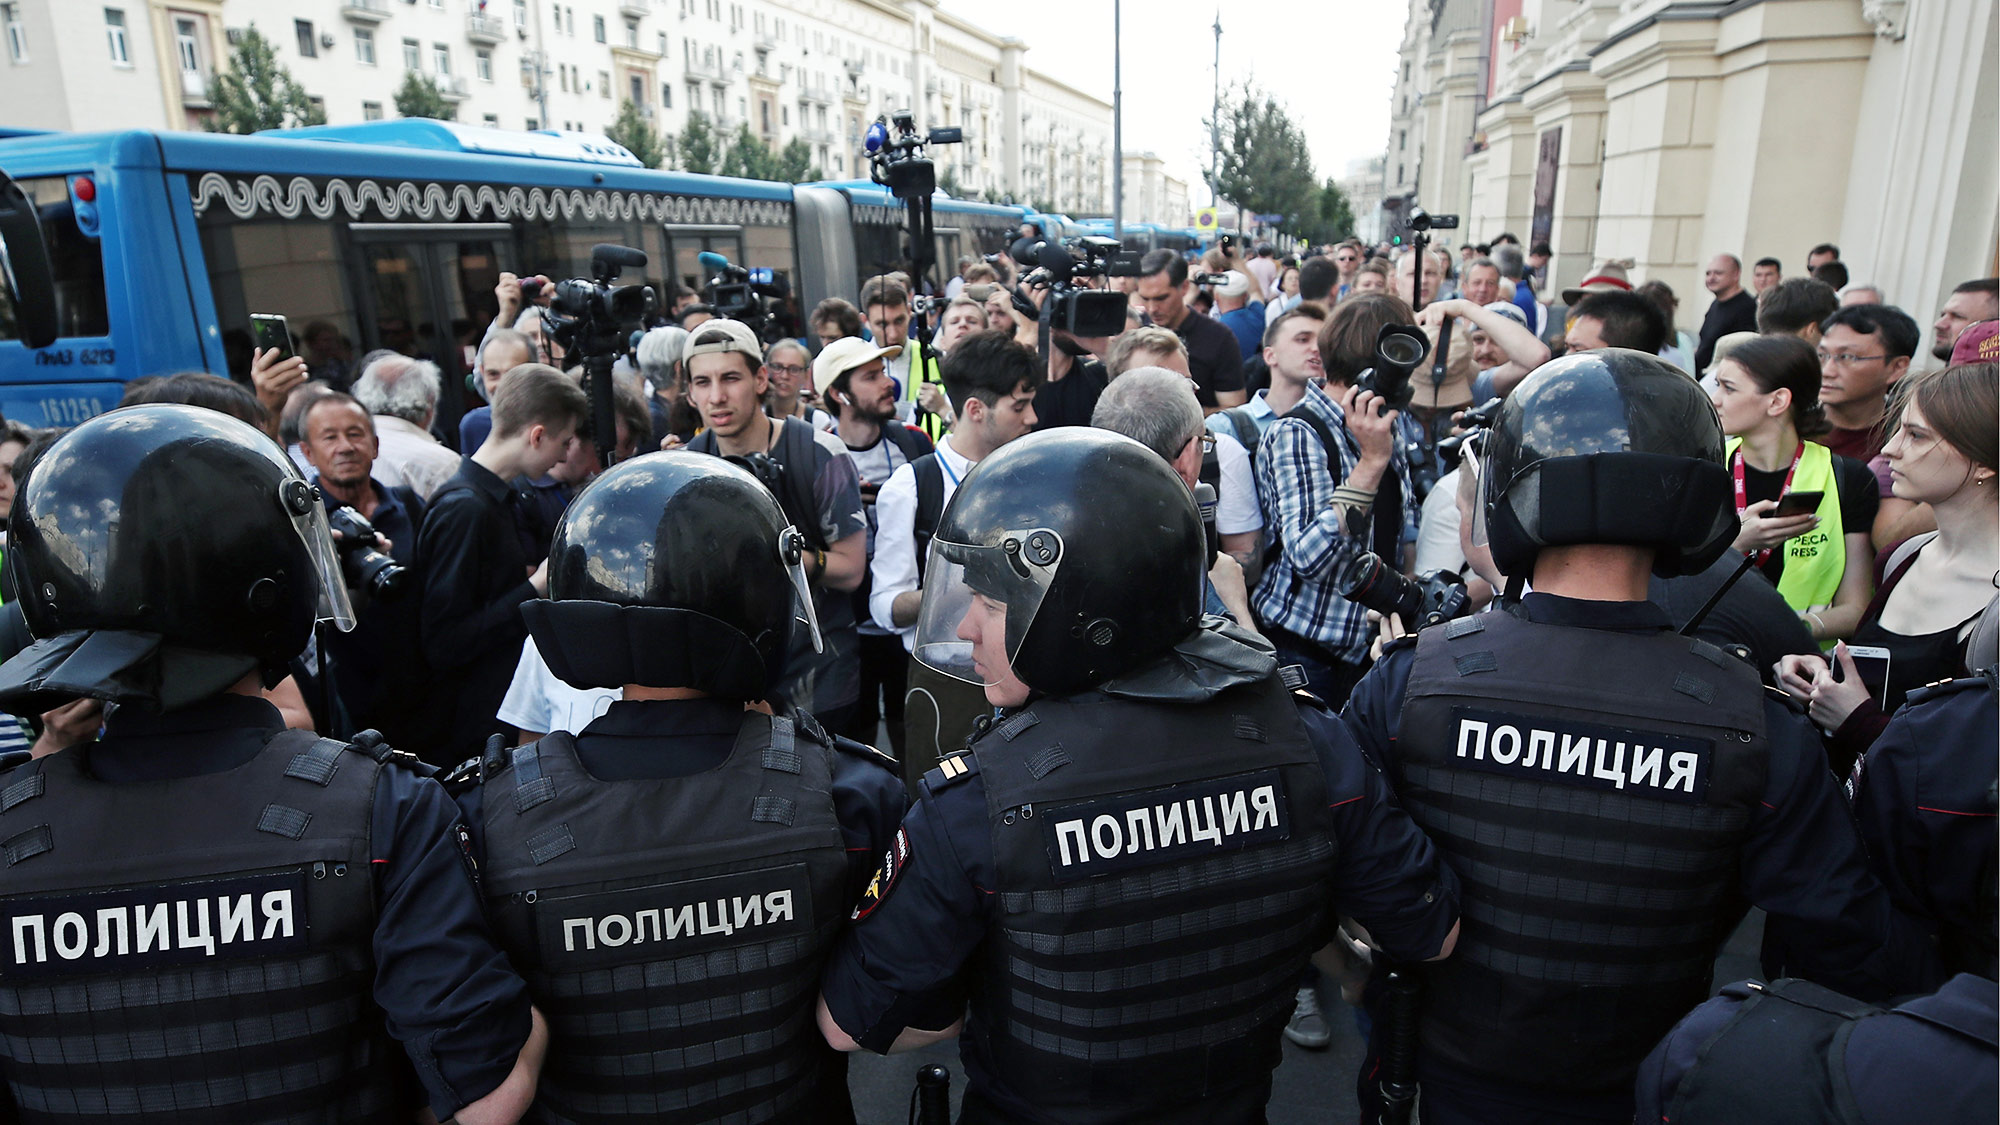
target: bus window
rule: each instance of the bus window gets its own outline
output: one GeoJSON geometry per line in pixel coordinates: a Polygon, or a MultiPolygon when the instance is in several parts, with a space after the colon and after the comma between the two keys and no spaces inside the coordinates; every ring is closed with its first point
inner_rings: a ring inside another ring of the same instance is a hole
{"type": "MultiPolygon", "coordinates": [[[[303,217],[290,220],[228,221],[206,216],[199,228],[228,369],[220,373],[247,382],[249,375],[248,337],[251,313],[274,313],[286,316],[293,334],[301,337],[308,325],[331,324],[337,339],[360,340],[366,333],[357,333],[356,311],[345,280],[345,263],[335,224],[303,217]]],[[[332,364],[333,369],[313,371],[313,378],[329,377],[344,385],[359,372],[341,369],[347,364],[332,364]]],[[[324,361],[330,357],[300,347],[300,353],[324,361]]]]}
{"type": "MultiPolygon", "coordinates": [[[[706,285],[714,273],[700,264],[699,253],[706,252],[721,255],[733,264],[746,265],[744,258],[744,228],[737,226],[703,226],[668,224],[664,228],[673,265],[672,280],[706,298],[706,285]]],[[[663,293],[662,302],[669,302],[672,295],[663,293]]]]}
{"type": "MultiPolygon", "coordinates": [[[[108,336],[109,327],[101,249],[98,241],[81,234],[74,220],[65,177],[41,177],[15,180],[38,210],[56,291],[57,317],[61,337],[108,336]]],[[[0,340],[19,339],[13,295],[0,271],[0,340]]]]}

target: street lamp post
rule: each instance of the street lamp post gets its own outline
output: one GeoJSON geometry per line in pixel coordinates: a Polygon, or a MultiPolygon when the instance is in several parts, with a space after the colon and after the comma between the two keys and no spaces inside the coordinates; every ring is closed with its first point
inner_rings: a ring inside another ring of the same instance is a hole
{"type": "Polygon", "coordinates": [[[1122,218],[1123,209],[1122,138],[1122,0],[1114,0],[1114,80],[1113,194],[1112,209],[1113,237],[1122,240],[1123,233],[1122,218]]]}

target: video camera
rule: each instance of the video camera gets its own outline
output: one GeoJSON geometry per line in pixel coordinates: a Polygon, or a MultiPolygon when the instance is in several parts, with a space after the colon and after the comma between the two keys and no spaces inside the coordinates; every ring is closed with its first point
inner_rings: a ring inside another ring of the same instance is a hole
{"type": "Polygon", "coordinates": [[[1457,461],[1464,446],[1470,442],[1477,451],[1496,419],[1504,400],[1499,397],[1494,397],[1479,405],[1466,410],[1455,420],[1461,432],[1439,442],[1437,448],[1440,455],[1449,465],[1457,461]]]}
{"type": "Polygon", "coordinates": [[[1014,261],[1032,270],[1023,280],[1023,284],[1050,289],[1041,313],[1051,326],[1082,338],[1112,336],[1125,331],[1127,299],[1124,294],[1081,284],[1082,279],[1140,275],[1142,255],[1124,250],[1117,239],[1099,236],[1086,236],[1057,243],[1025,237],[1012,244],[1009,252],[1014,261]]]}
{"type": "Polygon", "coordinates": [[[731,263],[724,255],[702,250],[697,256],[701,266],[713,274],[704,287],[704,300],[714,308],[718,317],[739,321],[751,327],[768,344],[776,339],[768,333],[779,329],[771,312],[790,295],[789,285],[769,268],[747,268],[731,263]]]}
{"type": "Polygon", "coordinates": [[[344,583],[351,588],[364,591],[377,600],[389,601],[398,598],[409,586],[410,571],[380,550],[376,542],[377,533],[371,522],[350,506],[343,505],[327,512],[329,529],[342,533],[334,542],[338,548],[344,583]]]}
{"type": "Polygon", "coordinates": [[[1460,224],[1460,217],[1455,214],[1433,215],[1419,207],[1411,209],[1406,222],[1413,232],[1427,232],[1433,230],[1457,229],[1460,224]]]}
{"type": "Polygon", "coordinates": [[[892,119],[896,134],[895,139],[890,139],[889,126],[880,116],[866,131],[865,145],[871,164],[871,180],[889,188],[897,199],[919,198],[928,200],[936,189],[935,167],[925,155],[925,145],[961,143],[963,139],[962,128],[938,127],[922,138],[917,135],[912,112],[902,111],[894,114],[892,119]]]}
{"type": "Polygon", "coordinates": [[[592,279],[574,278],[556,282],[554,296],[546,316],[550,336],[570,354],[587,360],[594,356],[615,357],[627,350],[630,330],[639,326],[657,310],[657,295],[649,285],[612,286],[624,267],[642,268],[648,263],[645,252],[613,244],[598,244],[592,248],[592,279]]]}
{"type": "Polygon", "coordinates": [[[1197,272],[1191,275],[1191,280],[1195,285],[1205,287],[1225,284],[1228,280],[1228,273],[1221,273],[1197,272]]]}
{"type": "Polygon", "coordinates": [[[1356,389],[1375,393],[1382,399],[1377,412],[1404,409],[1412,399],[1411,376],[1431,349],[1428,338],[1417,325],[1383,325],[1377,336],[1374,366],[1362,372],[1354,381],[1356,389]]]}

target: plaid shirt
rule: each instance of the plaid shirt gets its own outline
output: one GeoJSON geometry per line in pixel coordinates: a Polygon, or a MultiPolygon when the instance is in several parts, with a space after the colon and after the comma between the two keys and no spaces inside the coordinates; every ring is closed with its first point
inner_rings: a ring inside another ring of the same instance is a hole
{"type": "MultiPolygon", "coordinates": [[[[1332,508],[1334,491],[1360,464],[1359,448],[1346,430],[1342,408],[1320,388],[1309,384],[1299,407],[1317,414],[1337,438],[1338,465],[1329,463],[1329,453],[1308,423],[1280,417],[1264,434],[1256,462],[1256,487],[1267,525],[1280,537],[1283,552],[1268,565],[1252,599],[1258,620],[1317,642],[1350,664],[1365,663],[1372,636],[1363,607],[1344,598],[1333,579],[1343,565],[1371,549],[1374,527],[1382,513],[1371,512],[1367,533],[1349,537],[1332,508]]],[[[1400,440],[1391,455],[1390,469],[1400,484],[1403,510],[1395,515],[1400,529],[1415,526],[1419,514],[1400,440]]]]}

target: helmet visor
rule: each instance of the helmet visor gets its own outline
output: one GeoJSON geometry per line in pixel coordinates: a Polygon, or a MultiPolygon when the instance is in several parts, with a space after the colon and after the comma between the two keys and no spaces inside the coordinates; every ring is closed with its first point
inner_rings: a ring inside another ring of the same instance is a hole
{"type": "Polygon", "coordinates": [[[343,632],[353,631],[357,622],[344,577],[340,552],[335,545],[318,489],[296,476],[281,485],[285,492],[284,505],[296,532],[307,547],[317,575],[318,595],[315,617],[316,623],[326,623],[343,632]]]}
{"type": "Polygon", "coordinates": [[[798,608],[794,619],[804,624],[809,631],[814,654],[824,653],[824,641],[818,624],[815,604],[803,563],[805,548],[805,538],[789,525],[780,532],[776,544],[779,558],[793,587],[798,608]]]}
{"type": "Polygon", "coordinates": [[[1056,532],[1041,528],[1002,532],[992,547],[932,539],[924,573],[923,598],[918,620],[914,656],[930,668],[968,683],[991,687],[1003,682],[1062,564],[1062,540],[1056,532]]]}

